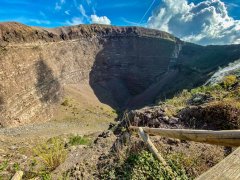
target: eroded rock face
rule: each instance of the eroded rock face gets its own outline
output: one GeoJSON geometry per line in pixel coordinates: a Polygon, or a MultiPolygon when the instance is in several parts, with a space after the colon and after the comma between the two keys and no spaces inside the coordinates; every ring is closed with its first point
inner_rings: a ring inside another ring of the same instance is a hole
{"type": "Polygon", "coordinates": [[[0,126],[15,126],[20,124],[51,119],[54,106],[64,95],[64,87],[70,84],[79,84],[85,81],[89,82],[95,93],[102,102],[110,105],[115,108],[123,108],[141,107],[147,104],[153,103],[156,97],[165,97],[174,93],[183,88],[190,88],[203,82],[208,78],[207,74],[217,68],[238,58],[240,54],[240,50],[239,46],[217,47],[204,47],[183,42],[177,38],[167,33],[155,30],[135,27],[118,27],[98,25],[82,25],[70,27],[63,27],[55,29],[47,29],[35,28],[16,23],[0,23],[0,126]],[[209,54],[218,52],[221,52],[221,57],[218,61],[214,59],[210,66],[207,65],[206,55],[199,54],[201,53],[209,54]]]}

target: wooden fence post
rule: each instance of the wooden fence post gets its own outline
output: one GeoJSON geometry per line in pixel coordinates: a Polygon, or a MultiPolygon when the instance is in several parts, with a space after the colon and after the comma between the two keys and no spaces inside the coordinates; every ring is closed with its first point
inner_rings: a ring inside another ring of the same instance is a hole
{"type": "Polygon", "coordinates": [[[140,126],[139,129],[139,133],[144,142],[146,143],[151,153],[153,153],[154,156],[160,161],[167,171],[172,177],[175,177],[175,175],[172,170],[171,168],[164,159],[158,151],[154,145],[151,141],[149,137],[143,130],[140,126]]]}
{"type": "Polygon", "coordinates": [[[13,177],[12,176],[11,180],[22,180],[23,172],[24,171],[17,171],[13,177]]]}

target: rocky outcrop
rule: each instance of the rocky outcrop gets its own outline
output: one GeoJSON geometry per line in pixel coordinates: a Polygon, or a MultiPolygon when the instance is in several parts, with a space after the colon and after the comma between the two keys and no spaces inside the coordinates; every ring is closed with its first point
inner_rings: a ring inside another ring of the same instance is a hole
{"type": "Polygon", "coordinates": [[[128,111],[127,118],[124,118],[125,122],[134,126],[143,127],[162,128],[182,128],[185,126],[182,126],[178,118],[174,117],[169,117],[165,111],[164,108],[157,106],[153,106],[151,107],[147,107],[137,110],[133,110],[129,112],[128,111]]]}
{"type": "Polygon", "coordinates": [[[89,83],[100,101],[113,107],[119,109],[139,107],[153,103],[156,98],[164,98],[174,93],[183,88],[190,88],[204,82],[208,77],[210,72],[216,70],[219,66],[224,65],[240,57],[240,49],[238,45],[230,46],[213,46],[205,47],[183,42],[177,38],[167,33],[160,31],[136,27],[119,27],[99,25],[83,25],[68,27],[62,27],[54,29],[46,29],[26,26],[18,23],[0,23],[0,126],[11,126],[38,121],[47,120],[51,118],[54,107],[64,95],[64,87],[73,84],[80,84],[84,81],[89,83]]]}

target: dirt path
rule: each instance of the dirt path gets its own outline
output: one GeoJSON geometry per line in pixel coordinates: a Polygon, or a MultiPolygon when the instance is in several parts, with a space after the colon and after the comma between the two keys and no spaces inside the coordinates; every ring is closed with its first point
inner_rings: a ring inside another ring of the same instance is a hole
{"type": "MultiPolygon", "coordinates": [[[[68,140],[71,135],[86,135],[93,134],[92,136],[96,137],[101,132],[108,129],[110,123],[114,122],[117,115],[113,109],[106,105],[101,103],[95,95],[91,88],[87,83],[84,83],[80,85],[69,85],[66,87],[64,87],[65,92],[65,96],[60,103],[56,107],[56,111],[53,117],[50,121],[33,124],[24,125],[19,127],[8,128],[4,128],[0,129],[0,164],[7,161],[9,167],[13,167],[15,163],[20,164],[22,168],[28,164],[33,155],[32,150],[35,146],[43,142],[45,142],[50,138],[59,136],[63,139],[68,140]]],[[[68,166],[72,165],[71,163],[67,163],[68,166]]],[[[87,160],[88,155],[86,155],[87,160]]],[[[75,154],[73,158],[74,160],[75,154]]]]}
{"type": "Polygon", "coordinates": [[[62,101],[62,102],[66,101],[67,103],[65,105],[61,105],[61,103],[56,107],[56,111],[51,121],[41,123],[26,125],[18,127],[12,128],[4,128],[0,129],[0,138],[14,139],[19,140],[26,138],[32,138],[30,139],[39,138],[47,138],[64,134],[74,133],[79,134],[86,134],[101,131],[107,129],[110,122],[113,122],[116,117],[116,115],[113,109],[106,105],[101,103],[95,95],[91,88],[87,83],[84,83],[80,85],[69,85],[66,87],[64,87],[65,92],[65,96],[62,101]]]}
{"type": "Polygon", "coordinates": [[[84,122],[80,120],[81,121],[63,122],[65,121],[60,122],[56,121],[52,120],[54,121],[44,122],[46,123],[27,125],[23,126],[14,128],[6,128],[0,129],[0,146],[2,142],[3,142],[11,140],[11,142],[17,143],[18,142],[29,139],[29,140],[42,139],[63,135],[70,134],[79,134],[81,135],[93,133],[102,131],[108,128],[110,122],[100,122],[96,124],[93,125],[95,125],[94,130],[92,127],[93,124],[84,122]]]}

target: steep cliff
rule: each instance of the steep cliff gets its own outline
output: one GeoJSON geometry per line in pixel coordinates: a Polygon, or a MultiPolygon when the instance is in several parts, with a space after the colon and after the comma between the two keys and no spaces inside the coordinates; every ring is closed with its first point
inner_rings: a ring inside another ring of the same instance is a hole
{"type": "Polygon", "coordinates": [[[64,87],[73,84],[77,85],[86,82],[90,84],[94,92],[100,101],[113,107],[119,109],[139,107],[155,102],[156,97],[161,98],[169,96],[183,88],[190,88],[204,82],[219,66],[223,66],[239,58],[240,56],[240,45],[226,46],[208,46],[204,47],[184,42],[173,36],[167,33],[155,30],[136,27],[120,27],[97,25],[83,25],[53,29],[45,29],[26,26],[18,23],[0,23],[0,126],[10,126],[37,121],[43,121],[51,118],[54,110],[54,105],[57,104],[64,95],[64,87]]]}

